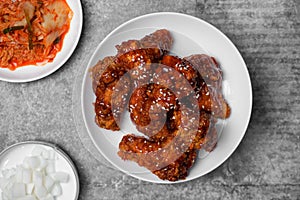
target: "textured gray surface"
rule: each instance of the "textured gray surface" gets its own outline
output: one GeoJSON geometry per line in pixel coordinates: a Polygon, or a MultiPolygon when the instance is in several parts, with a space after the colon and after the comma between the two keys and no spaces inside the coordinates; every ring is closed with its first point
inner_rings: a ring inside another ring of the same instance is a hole
{"type": "Polygon", "coordinates": [[[84,27],[80,42],[74,54],[64,66],[55,73],[39,81],[21,84],[16,84],[0,82],[0,150],[16,142],[27,140],[41,140],[55,143],[62,147],[73,159],[78,168],[81,181],[80,200],[105,199],[259,199],[300,199],[300,134],[299,130],[300,112],[300,1],[296,0],[198,0],[194,1],[182,0],[155,1],[145,0],[126,0],[122,1],[112,0],[97,1],[93,0],[83,0],[84,18],[84,27]],[[78,136],[72,112],[72,103],[73,89],[78,72],[82,69],[86,59],[95,50],[96,46],[109,32],[122,23],[136,16],[157,11],[173,11],[189,14],[203,19],[214,25],[226,34],[238,48],[245,60],[252,80],[254,96],[253,112],[251,121],[245,137],[233,155],[222,165],[208,175],[186,183],[169,185],[160,185],[144,182],[130,177],[98,161],[85,149],[78,136]]]}

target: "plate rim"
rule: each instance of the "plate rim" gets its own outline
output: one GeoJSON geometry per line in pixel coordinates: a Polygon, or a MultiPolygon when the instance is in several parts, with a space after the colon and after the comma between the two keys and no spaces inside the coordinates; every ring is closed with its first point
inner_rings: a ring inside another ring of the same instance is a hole
{"type": "MultiPolygon", "coordinates": [[[[50,70],[45,73],[42,73],[37,76],[24,79],[19,79],[0,77],[0,81],[8,82],[13,83],[21,83],[32,82],[37,80],[42,79],[52,74],[62,67],[71,57],[75,50],[78,44],[82,33],[83,25],[83,12],[81,0],[76,0],[73,2],[78,3],[79,12],[78,15],[79,19],[78,23],[79,27],[78,32],[74,41],[73,42],[72,47],[65,57],[63,58],[61,62],[50,70]]],[[[0,68],[0,72],[2,70],[10,70],[5,68],[0,68]]],[[[38,66],[32,65],[28,65],[29,68],[30,67],[36,67],[38,66]]],[[[46,67],[47,63],[45,66],[40,66],[42,67],[46,67]]],[[[53,63],[53,60],[52,62],[49,63],[53,63]]],[[[23,66],[26,67],[28,67],[27,66],[23,66]]],[[[67,34],[69,33],[68,31],[67,34]]]]}
{"type": "Polygon", "coordinates": [[[15,148],[19,146],[30,144],[33,145],[38,144],[36,145],[41,145],[49,147],[55,149],[53,150],[59,152],[62,157],[66,160],[72,169],[73,172],[75,176],[77,191],[76,189],[75,199],[73,200],[77,200],[79,198],[80,188],[80,183],[78,171],[75,164],[74,163],[70,156],[64,151],[56,144],[51,143],[49,142],[41,141],[27,140],[29,141],[24,141],[15,143],[3,149],[0,153],[0,159],[6,153],[15,148]]]}
{"type": "Polygon", "coordinates": [[[230,39],[220,30],[213,25],[206,21],[200,18],[190,15],[182,13],[176,12],[155,12],[135,17],[123,23],[115,28],[99,43],[91,56],[88,61],[88,63],[84,72],[83,82],[80,93],[81,101],[81,111],[83,116],[84,122],[85,127],[94,145],[104,158],[117,169],[126,174],[133,177],[143,181],[161,184],[174,184],[181,183],[197,179],[213,171],[223,164],[235,151],[237,149],[245,135],[249,125],[252,113],[253,103],[253,90],[250,75],[246,64],[241,54],[238,49],[230,39]],[[218,164],[206,171],[202,174],[189,179],[179,180],[175,182],[168,181],[159,179],[159,181],[146,179],[124,170],[117,165],[108,158],[98,146],[94,138],[92,137],[86,121],[85,113],[83,108],[84,104],[83,105],[84,100],[83,91],[86,84],[86,74],[88,70],[88,66],[91,66],[92,60],[95,56],[104,42],[112,36],[118,33],[119,30],[124,27],[131,23],[147,17],[155,16],[156,15],[174,15],[189,18],[195,20],[208,26],[221,35],[223,39],[224,39],[229,43],[231,47],[235,52],[242,64],[244,71],[246,72],[247,84],[249,91],[249,106],[245,123],[246,124],[243,129],[242,133],[237,143],[231,148],[230,153],[218,162],[218,164]]]}

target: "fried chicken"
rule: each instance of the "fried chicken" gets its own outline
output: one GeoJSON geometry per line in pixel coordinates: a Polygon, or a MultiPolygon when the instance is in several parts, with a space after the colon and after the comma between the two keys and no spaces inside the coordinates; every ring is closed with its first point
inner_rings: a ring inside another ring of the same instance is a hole
{"type": "Polygon", "coordinates": [[[127,107],[131,119],[139,132],[143,133],[145,137],[129,134],[124,136],[119,144],[119,150],[118,155],[124,160],[133,161],[148,169],[162,180],[176,181],[181,179],[185,179],[197,156],[197,150],[202,149],[210,152],[216,147],[218,137],[216,125],[219,118],[224,119],[230,117],[230,108],[223,96],[222,91],[223,72],[214,58],[203,54],[193,55],[183,58],[171,55],[167,55],[174,43],[169,30],[161,29],[139,40],[129,40],[116,46],[117,56],[107,56],[96,64],[91,70],[91,74],[93,81],[93,87],[96,97],[95,105],[96,122],[100,127],[111,130],[120,130],[118,125],[121,119],[121,115],[127,107]]]}
{"type": "Polygon", "coordinates": [[[176,181],[180,179],[184,179],[187,175],[188,170],[190,169],[194,162],[197,154],[195,150],[188,150],[184,152],[178,150],[174,148],[174,144],[167,146],[163,146],[162,142],[156,141],[152,141],[145,138],[133,135],[125,135],[119,145],[119,150],[118,154],[122,159],[127,160],[131,160],[137,162],[141,166],[145,167],[160,178],[160,179],[172,181],[176,181]]]}
{"type": "MultiPolygon", "coordinates": [[[[125,68],[117,63],[114,58],[108,57],[101,61],[97,64],[93,69],[98,68],[100,73],[94,73],[93,87],[95,85],[95,90],[96,100],[94,104],[95,110],[95,120],[99,127],[115,131],[120,129],[115,119],[112,109],[111,102],[111,98],[114,91],[115,87],[119,80],[126,72],[125,68]]],[[[122,95],[127,95],[130,88],[130,84],[124,86],[123,90],[118,94],[122,95]]],[[[125,104],[127,102],[119,102],[124,100],[121,98],[115,100],[121,104],[125,104]]]]}

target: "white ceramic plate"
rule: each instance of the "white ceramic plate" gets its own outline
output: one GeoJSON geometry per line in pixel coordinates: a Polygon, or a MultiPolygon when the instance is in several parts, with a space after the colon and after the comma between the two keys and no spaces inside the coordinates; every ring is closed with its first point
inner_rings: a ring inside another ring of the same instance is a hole
{"type": "Polygon", "coordinates": [[[116,132],[100,129],[94,122],[94,112],[93,103],[95,100],[95,96],[92,90],[91,80],[88,70],[97,63],[98,60],[110,55],[116,55],[115,45],[130,39],[138,39],[158,29],[168,29],[172,34],[175,41],[171,52],[175,53],[180,56],[187,56],[194,53],[205,53],[216,58],[224,71],[223,90],[224,95],[231,107],[232,111],[230,118],[223,122],[223,129],[216,148],[207,156],[198,159],[191,169],[187,178],[178,182],[188,181],[204,175],[218,167],[232,154],[239,144],[245,134],[250,118],[252,106],[252,93],[251,84],[247,68],[240,54],[237,49],[233,44],[224,34],[214,27],[203,20],[187,15],[176,13],[155,13],[142,16],[129,21],[118,27],[105,38],[99,45],[89,62],[83,80],[81,98],[83,116],[88,133],[96,147],[108,161],[120,170],[134,177],[147,181],[159,183],[173,183],[161,180],[144,168],[140,167],[134,162],[121,160],[117,155],[119,142],[125,133],[134,131],[129,124],[131,124],[130,119],[126,119],[124,124],[127,124],[122,131],[116,132]]]}
{"type": "Polygon", "coordinates": [[[83,16],[81,4],[81,0],[67,0],[68,5],[69,5],[73,12],[73,17],[71,21],[70,28],[69,32],[65,35],[63,46],[60,52],[56,56],[54,60],[42,66],[37,66],[31,65],[18,68],[16,70],[12,71],[8,69],[4,68],[0,68],[0,80],[10,82],[28,82],[40,79],[45,77],[51,74],[60,68],[69,58],[72,54],[76,47],[80,37],[81,33],[83,20],[83,16]]]}
{"type": "Polygon", "coordinates": [[[67,154],[66,154],[60,149],[56,146],[52,144],[43,142],[33,141],[29,141],[27,142],[23,142],[15,144],[7,148],[1,152],[0,157],[0,170],[7,169],[15,168],[15,166],[21,164],[26,156],[30,156],[34,148],[38,146],[43,148],[47,150],[53,150],[56,154],[57,158],[56,163],[56,171],[59,172],[59,171],[69,173],[69,179],[68,183],[61,184],[63,194],[56,199],[59,200],[63,200],[67,199],[72,200],[77,200],[79,193],[79,178],[75,167],[72,161],[67,154]]]}

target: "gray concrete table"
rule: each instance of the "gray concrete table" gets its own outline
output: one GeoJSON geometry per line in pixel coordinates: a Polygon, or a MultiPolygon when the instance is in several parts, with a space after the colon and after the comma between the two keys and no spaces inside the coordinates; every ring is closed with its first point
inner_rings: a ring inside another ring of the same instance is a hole
{"type": "Polygon", "coordinates": [[[84,25],[81,39],[75,52],[65,65],[52,75],[38,81],[21,84],[14,84],[0,81],[0,150],[14,143],[29,140],[37,140],[48,141],[59,145],[72,157],[79,170],[81,185],[80,200],[98,199],[249,199],[300,199],[300,133],[299,129],[300,115],[300,1],[296,0],[196,0],[192,1],[182,0],[157,1],[151,0],[126,0],[122,1],[112,0],[97,1],[93,0],[83,0],[84,18],[84,25]],[[106,35],[123,22],[140,15],[159,11],[171,11],[189,14],[205,20],[214,25],[227,35],[239,49],[246,62],[252,80],[254,96],[253,112],[249,127],[243,140],[236,151],[227,161],[214,171],[198,179],[181,184],[161,185],[144,182],[128,176],[96,160],[86,149],[78,136],[73,115],[72,100],[75,82],[79,70],[84,68],[82,60],[88,59],[97,46],[106,35]]]}

